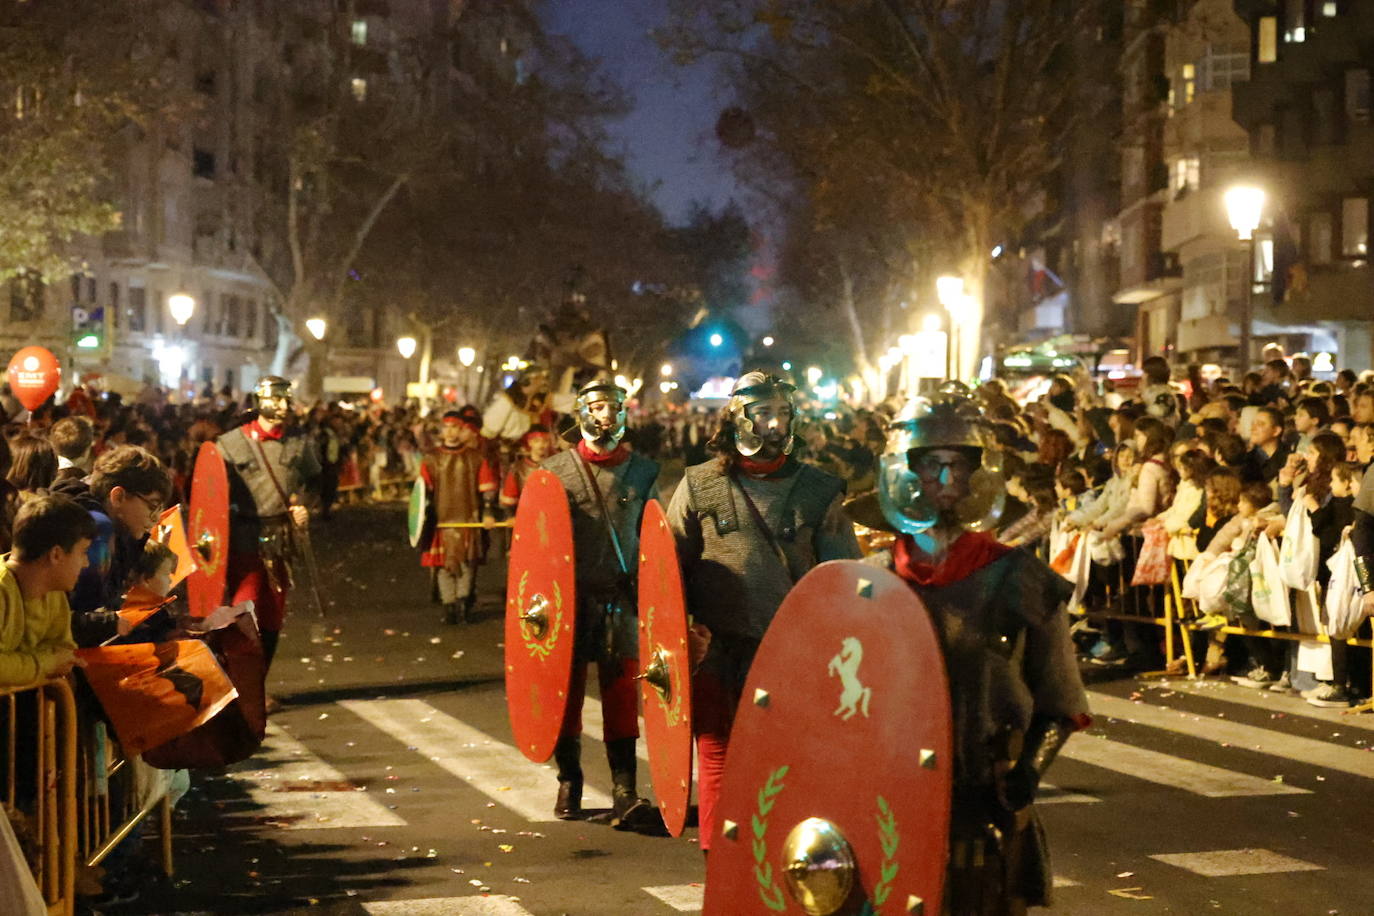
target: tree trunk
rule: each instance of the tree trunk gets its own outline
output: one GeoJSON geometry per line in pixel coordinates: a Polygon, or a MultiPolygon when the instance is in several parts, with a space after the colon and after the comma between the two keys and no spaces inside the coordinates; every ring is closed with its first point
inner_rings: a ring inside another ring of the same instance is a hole
{"type": "Polygon", "coordinates": [[[869,360],[865,336],[854,296],[853,280],[843,257],[837,257],[837,263],[841,278],[841,289],[840,304],[850,328],[852,353],[855,365],[867,390],[870,403],[878,403],[887,397],[887,374],[869,360]]]}
{"type": "Polygon", "coordinates": [[[961,380],[968,381],[977,377],[984,357],[995,352],[996,348],[987,337],[985,318],[988,260],[990,253],[991,222],[987,206],[972,202],[965,207],[965,239],[967,247],[961,268],[964,281],[965,300],[956,329],[958,351],[957,374],[961,380]]]}

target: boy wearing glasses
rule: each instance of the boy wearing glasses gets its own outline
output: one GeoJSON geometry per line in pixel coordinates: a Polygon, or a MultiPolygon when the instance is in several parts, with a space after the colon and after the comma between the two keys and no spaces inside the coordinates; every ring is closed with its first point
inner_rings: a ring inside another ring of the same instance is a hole
{"type": "Polygon", "coordinates": [[[84,480],[75,479],[59,481],[52,490],[72,498],[89,512],[97,530],[88,550],[88,564],[79,577],[69,596],[72,614],[72,633],[79,647],[93,647],[128,631],[128,625],[117,613],[151,529],[155,525],[171,491],[170,473],[152,453],[138,446],[120,446],[102,455],[95,463],[91,475],[84,480]]]}

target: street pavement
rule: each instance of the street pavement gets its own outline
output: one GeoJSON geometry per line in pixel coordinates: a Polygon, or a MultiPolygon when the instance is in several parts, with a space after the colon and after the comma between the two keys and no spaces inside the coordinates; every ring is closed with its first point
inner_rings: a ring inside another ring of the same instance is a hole
{"type": "MultiPolygon", "coordinates": [[[[501,679],[503,568],[496,562],[482,570],[476,623],[445,627],[415,553],[404,542],[401,507],[351,507],[313,528],[327,619],[318,623],[305,579],[299,580],[270,688],[285,701],[260,754],[223,775],[198,775],[175,820],[176,875],[119,913],[296,913],[386,916],[540,916],[608,914],[658,916],[699,911],[705,870],[692,827],[681,839],[640,836],[585,822],[560,823],[550,815],[556,783],[552,768],[528,763],[512,746],[501,679]]],[[[1090,669],[1094,726],[1070,741],[1051,773],[1040,808],[1052,849],[1057,913],[1103,916],[1114,914],[1374,914],[1374,781],[1374,718],[1312,708],[1296,698],[1216,682],[1144,681],[1090,669]]],[[[599,733],[599,706],[589,698],[584,753],[591,805],[608,805],[610,782],[599,733]]],[[[647,766],[641,760],[641,787],[648,794],[647,766]]]]}

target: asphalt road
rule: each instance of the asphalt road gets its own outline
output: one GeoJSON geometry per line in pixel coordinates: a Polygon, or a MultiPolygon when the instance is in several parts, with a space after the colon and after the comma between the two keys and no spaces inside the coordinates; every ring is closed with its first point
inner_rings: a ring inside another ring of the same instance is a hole
{"type": "MultiPolygon", "coordinates": [[[[552,821],[553,771],[527,762],[511,747],[501,676],[501,567],[483,569],[477,622],[463,627],[443,626],[415,554],[404,544],[402,511],[394,507],[345,509],[329,524],[314,525],[328,625],[316,627],[305,588],[298,588],[270,687],[288,703],[274,719],[264,752],[226,775],[198,775],[176,818],[177,873],[169,886],[150,888],[126,913],[268,913],[541,916],[599,914],[665,915],[698,911],[704,870],[692,828],[679,840],[624,834],[588,823],[552,821]]],[[[1093,669],[1094,729],[1073,739],[1051,773],[1040,810],[1050,838],[1057,886],[1055,912],[1085,916],[1167,913],[1295,914],[1374,913],[1374,791],[1374,716],[1343,716],[1288,697],[1217,683],[1106,680],[1093,669]]],[[[598,728],[588,727],[584,757],[592,787],[610,791],[598,728]]]]}

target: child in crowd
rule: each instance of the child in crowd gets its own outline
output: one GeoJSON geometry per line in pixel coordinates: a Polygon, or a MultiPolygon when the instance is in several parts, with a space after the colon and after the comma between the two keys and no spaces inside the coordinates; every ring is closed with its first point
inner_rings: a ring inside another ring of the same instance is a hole
{"type": "Polygon", "coordinates": [[[96,533],[91,515],[69,498],[53,495],[36,495],[18,510],[13,527],[13,548],[0,565],[0,685],[17,686],[67,674],[75,664],[75,643],[70,632],[71,614],[66,595],[75,585],[78,575],[86,564],[86,553],[96,533]]]}

